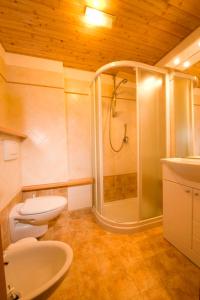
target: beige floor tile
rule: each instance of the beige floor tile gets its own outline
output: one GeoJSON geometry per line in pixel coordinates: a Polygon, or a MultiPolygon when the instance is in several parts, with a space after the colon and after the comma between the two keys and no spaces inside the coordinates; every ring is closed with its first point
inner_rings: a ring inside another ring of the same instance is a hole
{"type": "Polygon", "coordinates": [[[172,300],[171,296],[169,294],[165,288],[163,287],[156,287],[158,288],[153,288],[145,291],[145,292],[142,293],[143,300],[172,300]]]}
{"type": "Polygon", "coordinates": [[[64,212],[49,230],[43,239],[47,239],[60,240],[67,243],[73,248],[74,258],[72,265],[68,273],[60,283],[40,297],[36,300],[126,300],[185,300],[198,300],[199,280],[199,268],[194,265],[190,261],[163,238],[161,226],[130,234],[120,234],[108,232],[96,223],[94,216],[89,210],[83,210],[75,212],[64,212]]]}

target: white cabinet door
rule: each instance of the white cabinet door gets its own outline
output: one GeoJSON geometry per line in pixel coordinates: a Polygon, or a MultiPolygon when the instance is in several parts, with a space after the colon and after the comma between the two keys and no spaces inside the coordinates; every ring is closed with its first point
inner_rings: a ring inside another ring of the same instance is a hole
{"type": "Polygon", "coordinates": [[[192,237],[191,238],[192,232],[192,188],[176,183],[165,180],[163,182],[163,213],[164,233],[164,237],[169,241],[175,246],[187,255],[188,250],[191,249],[192,237]]]}
{"type": "Polygon", "coordinates": [[[193,232],[192,245],[192,249],[199,258],[200,258],[200,190],[194,190],[193,193],[193,232]]]}

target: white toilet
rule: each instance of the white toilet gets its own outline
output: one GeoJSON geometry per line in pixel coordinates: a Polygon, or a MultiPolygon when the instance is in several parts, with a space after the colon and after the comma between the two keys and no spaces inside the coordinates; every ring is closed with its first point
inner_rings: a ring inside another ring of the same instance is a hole
{"type": "Polygon", "coordinates": [[[28,198],[24,203],[20,203],[13,207],[10,213],[9,217],[9,221],[11,238],[12,242],[14,242],[20,239],[27,237],[39,237],[43,235],[48,229],[48,221],[49,221],[57,217],[63,210],[67,206],[67,201],[65,197],[59,196],[43,196],[39,197],[28,198]]]}

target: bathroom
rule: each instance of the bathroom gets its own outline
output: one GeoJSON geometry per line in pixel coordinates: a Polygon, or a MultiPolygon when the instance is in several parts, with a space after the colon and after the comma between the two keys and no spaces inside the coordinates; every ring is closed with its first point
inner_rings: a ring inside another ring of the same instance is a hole
{"type": "Polygon", "coordinates": [[[23,1],[1,0],[0,7],[0,211],[1,236],[0,257],[0,299],[76,300],[183,299],[198,300],[200,287],[200,202],[198,198],[200,161],[200,10],[198,1],[152,1],[106,1],[100,0],[77,1],[53,0],[23,1]]]}

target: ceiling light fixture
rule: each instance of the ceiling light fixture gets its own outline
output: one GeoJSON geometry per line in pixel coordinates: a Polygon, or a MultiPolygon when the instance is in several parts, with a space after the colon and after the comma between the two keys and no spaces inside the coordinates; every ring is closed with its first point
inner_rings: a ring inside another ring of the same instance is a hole
{"type": "Polygon", "coordinates": [[[190,62],[189,61],[185,61],[183,64],[183,65],[184,68],[188,68],[190,66],[190,62]]]}
{"type": "Polygon", "coordinates": [[[175,66],[179,65],[180,63],[180,58],[178,57],[176,57],[173,62],[175,66]]]}
{"type": "Polygon", "coordinates": [[[200,26],[196,29],[189,35],[183,40],[174,48],[158,62],[157,61],[156,66],[161,67],[167,67],[172,69],[176,69],[180,71],[184,71],[187,68],[192,66],[200,61],[200,26]]]}
{"type": "Polygon", "coordinates": [[[90,0],[90,5],[94,8],[100,10],[101,10],[105,9],[106,5],[106,0],[92,0],[91,2],[90,0]]]}
{"type": "Polygon", "coordinates": [[[107,27],[108,28],[112,28],[112,25],[114,17],[112,15],[108,14],[105,13],[96,9],[88,7],[86,7],[85,14],[85,22],[91,25],[107,27]]]}

